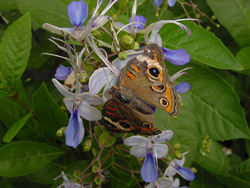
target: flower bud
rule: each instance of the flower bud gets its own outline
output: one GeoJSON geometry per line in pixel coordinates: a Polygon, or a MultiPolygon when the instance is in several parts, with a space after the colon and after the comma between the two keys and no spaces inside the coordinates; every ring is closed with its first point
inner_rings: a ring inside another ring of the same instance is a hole
{"type": "Polygon", "coordinates": [[[99,177],[95,177],[95,179],[94,180],[97,185],[101,184],[102,181],[101,180],[99,177]]]}
{"type": "Polygon", "coordinates": [[[198,20],[201,16],[198,12],[195,16],[198,20]]]}
{"type": "Polygon", "coordinates": [[[175,155],[176,159],[181,160],[183,157],[182,153],[178,150],[174,152],[174,157],[175,155]]]}
{"type": "Polygon", "coordinates": [[[127,54],[124,52],[120,52],[118,55],[119,59],[121,60],[125,60],[127,58],[127,54]]]}
{"type": "Polygon", "coordinates": [[[87,139],[83,144],[83,151],[86,152],[90,151],[90,150],[92,146],[92,140],[91,139],[87,139]]]}
{"type": "Polygon", "coordinates": [[[120,40],[121,45],[126,49],[133,49],[135,45],[135,39],[130,35],[126,34],[122,36],[120,40]]]}
{"type": "Polygon", "coordinates": [[[212,20],[216,20],[218,18],[214,15],[211,16],[212,20]]]}
{"type": "Polygon", "coordinates": [[[92,166],[92,172],[96,174],[97,172],[98,174],[99,168],[97,162],[96,164],[95,162],[92,166]]]}
{"type": "Polygon", "coordinates": [[[57,130],[56,135],[56,136],[60,137],[63,136],[64,133],[66,129],[66,127],[61,127],[61,128],[57,130]]]}
{"type": "Polygon", "coordinates": [[[197,169],[193,167],[190,169],[195,173],[197,173],[197,169]]]}
{"type": "Polygon", "coordinates": [[[140,46],[138,42],[135,42],[135,44],[133,50],[135,50],[139,49],[140,46]]]}
{"type": "Polygon", "coordinates": [[[78,76],[78,78],[81,84],[86,84],[88,82],[89,78],[88,74],[86,73],[88,72],[83,71],[85,72],[81,72],[78,76]]]}
{"type": "Polygon", "coordinates": [[[181,148],[181,144],[177,142],[177,143],[174,144],[173,147],[175,150],[179,150],[181,148]]]}

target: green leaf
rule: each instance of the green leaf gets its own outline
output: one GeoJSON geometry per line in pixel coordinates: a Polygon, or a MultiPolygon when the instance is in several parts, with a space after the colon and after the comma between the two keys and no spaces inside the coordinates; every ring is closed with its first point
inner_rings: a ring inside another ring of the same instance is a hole
{"type": "Polygon", "coordinates": [[[26,67],[30,53],[31,45],[31,27],[30,14],[28,13],[26,14],[20,18],[10,26],[9,26],[4,35],[0,46],[0,62],[2,73],[3,79],[7,81],[9,85],[13,87],[16,83],[16,82],[20,81],[22,75],[26,67]]]}
{"type": "Polygon", "coordinates": [[[122,187],[122,188],[127,186],[128,187],[133,180],[132,173],[131,173],[133,168],[132,167],[128,162],[127,160],[119,158],[115,158],[115,162],[110,170],[111,175],[110,176],[113,181],[112,182],[112,187],[122,187]],[[128,170],[125,170],[126,169],[128,170]]]}
{"type": "Polygon", "coordinates": [[[16,122],[6,133],[3,138],[3,141],[8,143],[12,141],[12,140],[21,129],[25,124],[28,119],[29,119],[32,114],[32,112],[30,112],[21,119],[16,122]]]}
{"type": "MultiPolygon", "coordinates": [[[[209,135],[216,140],[220,140],[221,141],[239,138],[245,138],[249,139],[250,137],[249,129],[245,119],[245,115],[241,106],[239,98],[234,90],[231,85],[226,82],[217,74],[208,68],[190,65],[195,68],[188,71],[189,75],[182,79],[191,84],[191,89],[186,93],[181,95],[184,106],[187,106],[187,110],[190,111],[192,120],[195,124],[201,135],[203,136],[208,134],[209,135]]],[[[176,125],[180,123],[184,124],[187,117],[180,114],[175,122],[176,125]]],[[[177,71],[174,66],[168,65],[170,69],[177,71]]]]}
{"type": "Polygon", "coordinates": [[[246,0],[207,0],[207,4],[209,5],[219,21],[230,33],[233,36],[237,43],[243,46],[248,45],[250,44],[250,31],[249,18],[248,16],[250,8],[250,1],[246,0]]]}
{"type": "Polygon", "coordinates": [[[31,181],[38,183],[45,184],[53,184],[54,180],[53,179],[59,175],[60,175],[61,171],[62,171],[66,168],[58,164],[54,163],[50,163],[45,166],[37,171],[33,172],[25,177],[31,181]]]}
{"type": "Polygon", "coordinates": [[[227,176],[229,175],[228,170],[229,172],[229,161],[227,157],[219,144],[214,140],[212,140],[212,143],[210,147],[210,152],[206,153],[206,155],[204,156],[200,154],[199,157],[196,158],[195,162],[196,162],[201,166],[209,171],[214,174],[220,175],[227,176]]]}
{"type": "Polygon", "coordinates": [[[242,70],[241,64],[239,64],[231,53],[224,45],[219,38],[218,38],[212,33],[208,31],[202,27],[190,22],[181,22],[185,25],[192,31],[191,37],[188,37],[186,32],[181,29],[175,24],[168,24],[159,31],[163,41],[163,46],[169,48],[173,50],[178,49],[184,49],[191,55],[191,60],[198,63],[203,64],[220,69],[242,70]]]}
{"type": "Polygon", "coordinates": [[[249,186],[250,186],[250,158],[246,160],[241,163],[237,168],[233,169],[233,175],[231,175],[235,178],[233,179],[241,179],[243,183],[244,182],[249,182],[245,184],[249,186]]]}
{"type": "Polygon", "coordinates": [[[41,143],[34,142],[28,141],[18,141],[20,142],[15,142],[8,144],[7,144],[0,148],[0,176],[5,176],[12,177],[26,175],[38,170],[50,162],[66,153],[63,149],[53,146],[41,143]]]}
{"type": "MultiPolygon", "coordinates": [[[[103,146],[104,144],[110,136],[110,133],[106,132],[102,133],[99,137],[99,140],[100,146],[103,146]]],[[[105,148],[110,147],[115,143],[116,139],[116,138],[112,136],[109,140],[105,146],[105,148]]]]}
{"type": "Polygon", "coordinates": [[[47,135],[51,135],[50,136],[49,138],[53,140],[57,138],[56,135],[56,131],[60,128],[64,126],[67,126],[68,122],[68,117],[66,113],[60,109],[60,108],[52,98],[49,93],[45,83],[43,83],[37,90],[34,94],[32,98],[32,106],[35,114],[43,132],[43,134],[47,135]]]}
{"type": "Polygon", "coordinates": [[[242,66],[244,70],[244,73],[246,73],[250,74],[250,46],[246,46],[248,47],[245,47],[241,49],[240,50],[236,55],[236,58],[238,61],[242,66]]]}
{"type": "Polygon", "coordinates": [[[9,1],[4,0],[0,0],[0,10],[12,10],[17,9],[17,6],[15,0],[7,0],[9,1]]]}
{"type": "Polygon", "coordinates": [[[206,188],[224,188],[224,185],[216,180],[216,178],[214,174],[210,173],[203,168],[199,166],[195,166],[198,172],[195,174],[195,178],[194,181],[190,182],[189,187],[192,188],[201,188],[199,187],[206,188]]]}
{"type": "Polygon", "coordinates": [[[53,24],[59,27],[72,27],[67,14],[67,7],[59,1],[57,0],[52,0],[54,1],[48,0],[35,0],[37,1],[31,0],[16,0],[16,2],[18,6],[19,11],[23,14],[27,13],[25,12],[30,12],[32,20],[40,27],[45,23],[48,23],[53,24]]]}

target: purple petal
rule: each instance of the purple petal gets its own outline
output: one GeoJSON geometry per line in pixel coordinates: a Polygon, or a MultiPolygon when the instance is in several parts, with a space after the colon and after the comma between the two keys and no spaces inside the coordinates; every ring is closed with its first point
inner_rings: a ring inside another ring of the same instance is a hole
{"type": "Polygon", "coordinates": [[[186,93],[190,88],[191,87],[189,83],[183,81],[183,83],[182,81],[179,85],[175,86],[176,91],[179,93],[186,93]]]}
{"type": "Polygon", "coordinates": [[[79,115],[78,110],[78,109],[75,110],[73,106],[73,111],[72,111],[68,126],[67,127],[65,133],[66,141],[66,145],[75,148],[80,144],[84,136],[84,129],[83,125],[82,120],[79,115]]]}
{"type": "MultiPolygon", "coordinates": [[[[134,26],[137,30],[141,30],[145,27],[146,19],[144,16],[136,15],[135,18],[134,22],[138,22],[140,23],[135,23],[134,26]],[[138,24],[141,23],[143,24],[138,24]]],[[[131,23],[131,18],[129,18],[129,23],[131,23]]]]}
{"type": "Polygon", "coordinates": [[[154,4],[158,7],[160,7],[162,3],[162,0],[153,0],[154,4]]]}
{"type": "Polygon", "coordinates": [[[73,26],[76,27],[80,27],[86,19],[88,15],[88,6],[85,2],[81,0],[82,1],[72,1],[68,6],[68,15],[73,26]]]}
{"type": "Polygon", "coordinates": [[[176,1],[177,0],[167,0],[168,5],[171,7],[173,7],[175,5],[176,1]]]}
{"type": "Polygon", "coordinates": [[[146,182],[152,182],[156,180],[158,176],[158,173],[157,168],[155,163],[155,159],[152,153],[153,152],[148,152],[144,161],[143,165],[141,169],[141,173],[142,179],[146,182]]]}
{"type": "Polygon", "coordinates": [[[71,72],[71,68],[70,67],[66,67],[62,65],[58,65],[60,66],[56,69],[56,74],[53,76],[58,80],[66,80],[66,79],[71,72]]]}
{"type": "Polygon", "coordinates": [[[178,65],[179,66],[187,64],[190,60],[190,56],[184,49],[172,50],[165,48],[162,47],[163,52],[164,50],[165,59],[169,61],[171,63],[175,65],[178,65]]]}
{"type": "Polygon", "coordinates": [[[179,175],[181,175],[185,180],[189,181],[193,181],[195,179],[195,175],[193,171],[191,169],[178,166],[176,169],[179,175]]]}

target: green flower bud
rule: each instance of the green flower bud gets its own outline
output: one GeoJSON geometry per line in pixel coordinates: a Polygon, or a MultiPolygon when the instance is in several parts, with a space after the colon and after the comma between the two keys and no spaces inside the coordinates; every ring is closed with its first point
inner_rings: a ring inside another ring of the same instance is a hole
{"type": "Polygon", "coordinates": [[[206,26],[206,30],[209,30],[207,31],[211,30],[211,27],[210,26],[206,26]]]}
{"type": "Polygon", "coordinates": [[[83,71],[85,72],[81,72],[78,76],[78,78],[81,84],[86,84],[88,82],[89,78],[88,74],[86,73],[88,72],[83,71]]]}
{"type": "Polygon", "coordinates": [[[125,60],[127,58],[127,54],[124,52],[120,52],[118,55],[119,59],[121,60],[125,60]]]}
{"type": "Polygon", "coordinates": [[[133,50],[135,50],[139,49],[139,45],[140,46],[138,42],[135,42],[135,44],[133,50]]]}
{"type": "Polygon", "coordinates": [[[133,49],[135,45],[135,39],[130,35],[126,34],[122,36],[120,40],[121,45],[126,49],[133,49]]]}
{"type": "Polygon", "coordinates": [[[174,152],[174,155],[176,159],[181,160],[183,157],[182,153],[178,150],[174,152]]]}
{"type": "Polygon", "coordinates": [[[198,20],[201,16],[198,12],[195,16],[198,20]]]}
{"type": "Polygon", "coordinates": [[[101,184],[102,180],[98,177],[95,177],[94,181],[97,185],[101,184]]]}
{"type": "Polygon", "coordinates": [[[99,169],[98,162],[94,162],[94,164],[92,166],[92,172],[94,173],[98,173],[99,169]]]}
{"type": "Polygon", "coordinates": [[[63,136],[64,133],[66,129],[66,127],[61,127],[61,128],[57,130],[56,135],[56,136],[60,137],[63,136]]]}
{"type": "Polygon", "coordinates": [[[90,150],[92,146],[92,140],[91,139],[87,139],[83,144],[83,151],[86,152],[90,151],[90,150]]]}
{"type": "Polygon", "coordinates": [[[218,18],[214,15],[211,16],[212,20],[216,20],[218,18]]]}
{"type": "Polygon", "coordinates": [[[179,150],[181,148],[181,144],[177,142],[177,143],[174,144],[173,147],[175,150],[179,150]]]}
{"type": "Polygon", "coordinates": [[[190,169],[195,173],[197,173],[197,169],[193,167],[190,169]]]}
{"type": "Polygon", "coordinates": [[[79,170],[75,170],[73,174],[73,175],[75,178],[79,178],[81,175],[81,174],[79,170]]]}
{"type": "Polygon", "coordinates": [[[216,27],[219,28],[220,26],[220,24],[216,24],[216,27]]]}

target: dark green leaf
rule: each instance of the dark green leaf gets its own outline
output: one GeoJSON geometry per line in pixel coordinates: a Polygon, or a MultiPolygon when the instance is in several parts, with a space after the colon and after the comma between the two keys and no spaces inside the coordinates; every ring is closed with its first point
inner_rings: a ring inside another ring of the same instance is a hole
{"type": "Polygon", "coordinates": [[[52,98],[49,93],[45,84],[44,82],[40,87],[34,94],[32,100],[32,104],[35,115],[40,125],[44,135],[48,134],[50,139],[56,138],[56,131],[60,128],[64,126],[67,126],[68,122],[68,117],[66,113],[60,109],[60,108],[52,98]]]}
{"type": "Polygon", "coordinates": [[[16,83],[20,81],[22,75],[26,67],[30,53],[31,45],[31,27],[30,14],[28,13],[22,17],[15,22],[10,26],[9,26],[4,35],[0,46],[0,57],[1,55],[0,64],[1,66],[3,79],[7,81],[9,85],[13,87],[16,83]]]}
{"type": "Polygon", "coordinates": [[[45,23],[48,23],[53,24],[60,27],[71,27],[71,26],[67,13],[67,7],[59,1],[57,0],[52,0],[54,1],[48,0],[35,0],[37,1],[31,0],[16,0],[18,7],[19,11],[23,14],[27,12],[30,12],[32,20],[40,27],[45,23]]]}
{"type": "Polygon", "coordinates": [[[0,10],[10,10],[17,9],[17,6],[15,0],[6,0],[8,1],[4,0],[0,0],[0,10]]]}
{"type": "Polygon", "coordinates": [[[224,185],[217,181],[215,175],[205,170],[206,169],[199,167],[201,166],[196,166],[196,168],[198,172],[195,174],[196,176],[194,181],[190,182],[189,187],[192,188],[198,188],[202,187],[203,188],[223,188],[224,186],[224,185]]]}
{"type": "Polygon", "coordinates": [[[175,24],[167,24],[160,32],[163,42],[163,46],[169,48],[173,50],[178,49],[184,49],[190,54],[192,61],[202,64],[205,64],[217,68],[222,69],[241,70],[242,68],[241,66],[230,52],[224,45],[219,38],[218,38],[212,33],[208,31],[202,27],[190,22],[183,22],[183,24],[187,26],[192,32],[191,37],[188,37],[186,32],[181,29],[175,24]]]}
{"type": "Polygon", "coordinates": [[[201,166],[209,171],[214,174],[226,176],[230,175],[229,174],[229,161],[227,157],[219,144],[214,140],[212,140],[212,143],[210,147],[210,152],[209,152],[204,155],[200,154],[198,158],[194,161],[196,162],[201,166]]]}
{"type": "Polygon", "coordinates": [[[12,140],[21,129],[25,124],[28,119],[29,119],[32,114],[31,112],[30,112],[21,119],[18,121],[13,125],[12,126],[6,133],[3,138],[3,141],[8,143],[12,141],[12,140]]]}
{"type": "Polygon", "coordinates": [[[55,181],[53,179],[61,174],[61,170],[62,171],[66,168],[61,165],[54,163],[50,163],[45,166],[37,171],[30,174],[25,177],[31,181],[43,184],[51,184],[55,181]]]}
{"type": "Polygon", "coordinates": [[[26,175],[40,169],[41,168],[53,160],[54,160],[66,153],[63,149],[53,146],[45,144],[35,142],[25,141],[18,141],[20,142],[15,142],[8,144],[7,144],[0,148],[0,175],[3,176],[13,177],[18,176],[26,175]]]}
{"type": "MultiPolygon", "coordinates": [[[[101,134],[99,138],[100,147],[101,146],[105,145],[104,144],[110,136],[110,133],[106,132],[105,132],[101,134]]],[[[110,147],[115,143],[116,139],[115,137],[111,136],[111,137],[105,146],[106,148],[109,147],[110,147]]]]}
{"type": "Polygon", "coordinates": [[[246,160],[241,163],[237,168],[233,169],[233,176],[237,176],[238,179],[240,179],[244,182],[248,182],[247,185],[250,186],[250,158],[246,160]]]}
{"type": "Polygon", "coordinates": [[[248,15],[250,10],[250,1],[248,0],[207,0],[208,5],[210,6],[217,18],[220,22],[231,34],[237,42],[238,43],[243,46],[248,45],[250,44],[250,30],[249,19],[248,15]]]}

